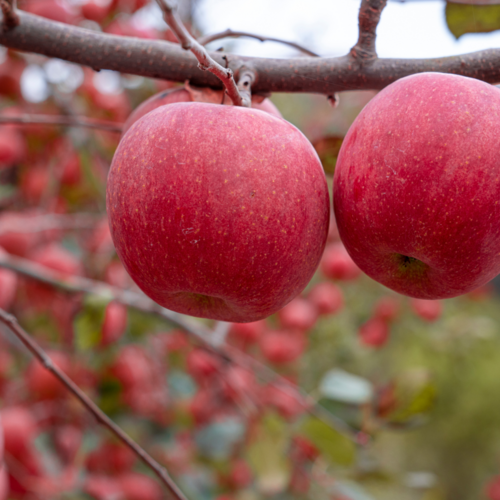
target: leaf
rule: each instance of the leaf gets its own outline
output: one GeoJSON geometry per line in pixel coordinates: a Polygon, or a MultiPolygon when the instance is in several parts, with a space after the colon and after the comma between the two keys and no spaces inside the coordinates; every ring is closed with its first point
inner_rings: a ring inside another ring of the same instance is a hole
{"type": "Polygon", "coordinates": [[[199,452],[206,457],[216,460],[220,460],[227,459],[231,454],[235,445],[243,439],[246,431],[246,426],[243,421],[235,417],[230,417],[223,420],[213,423],[202,428],[196,432],[195,439],[199,452]]]}
{"type": "Polygon", "coordinates": [[[308,417],[301,426],[299,433],[309,438],[320,451],[325,458],[336,464],[349,466],[353,464],[355,457],[355,446],[353,442],[325,423],[315,417],[308,417]]]}
{"type": "Polygon", "coordinates": [[[13,185],[7,184],[4,184],[0,185],[0,202],[3,202],[11,198],[16,194],[17,190],[15,186],[13,185]]]}
{"type": "Polygon", "coordinates": [[[395,389],[396,397],[396,409],[388,416],[388,421],[392,423],[402,424],[407,423],[416,417],[421,416],[429,412],[433,407],[436,397],[436,388],[434,384],[426,370],[413,369],[404,373],[402,377],[397,380],[395,389]]]}
{"type": "Polygon", "coordinates": [[[445,12],[447,25],[450,31],[457,39],[467,33],[488,33],[500,29],[500,5],[496,4],[484,5],[472,5],[468,4],[447,2],[445,12]]]}
{"type": "Polygon", "coordinates": [[[335,169],[337,159],[343,140],[343,138],[335,136],[326,136],[313,142],[313,147],[315,148],[323,166],[325,173],[329,174],[333,174],[335,169]]]}
{"type": "Polygon", "coordinates": [[[370,402],[373,398],[373,389],[371,383],[365,379],[351,374],[343,370],[335,369],[326,373],[321,382],[319,389],[322,395],[327,398],[346,403],[360,405],[370,402]]]}
{"type": "Polygon", "coordinates": [[[287,451],[289,439],[286,421],[274,414],[267,414],[262,419],[255,430],[253,440],[248,447],[247,456],[248,461],[251,466],[256,478],[257,487],[262,494],[267,495],[272,495],[277,494],[285,490],[290,480],[291,464],[287,455],[287,451]]]}
{"type": "Polygon", "coordinates": [[[349,481],[339,480],[335,483],[335,489],[343,498],[347,498],[350,500],[374,500],[374,498],[370,495],[358,484],[349,481]]]}
{"type": "Polygon", "coordinates": [[[92,296],[88,296],[85,300],[83,308],[74,320],[74,329],[76,345],[79,350],[86,350],[96,346],[101,341],[101,330],[104,319],[105,309],[111,298],[107,298],[92,296]]]}

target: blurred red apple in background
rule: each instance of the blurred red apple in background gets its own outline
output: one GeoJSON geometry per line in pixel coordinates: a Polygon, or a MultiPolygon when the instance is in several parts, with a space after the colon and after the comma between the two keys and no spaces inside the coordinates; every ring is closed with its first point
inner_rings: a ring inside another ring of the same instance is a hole
{"type": "Polygon", "coordinates": [[[500,126],[500,89],[477,80],[456,75],[437,73],[423,73],[403,78],[385,88],[370,101],[354,122],[344,140],[339,154],[334,176],[334,210],[341,238],[354,261],[370,276],[384,285],[400,293],[422,299],[437,299],[457,296],[472,290],[487,282],[500,272],[500,227],[497,222],[500,218],[500,145],[495,132],[500,126]]]}
{"type": "Polygon", "coordinates": [[[334,284],[329,282],[322,282],[314,286],[309,292],[308,297],[309,302],[315,306],[319,314],[324,315],[334,314],[343,308],[344,302],[342,290],[334,284]]]}
{"type": "Polygon", "coordinates": [[[368,345],[374,347],[380,347],[384,345],[387,341],[389,337],[389,328],[388,323],[378,318],[372,318],[360,327],[359,332],[359,336],[360,340],[363,344],[368,345]]]}
{"type": "Polygon", "coordinates": [[[359,277],[362,272],[349,255],[343,244],[339,243],[329,243],[325,249],[321,262],[321,270],[325,277],[336,280],[347,281],[353,280],[359,277]]]}
{"type": "Polygon", "coordinates": [[[422,299],[411,299],[410,303],[413,310],[418,316],[427,321],[432,322],[436,320],[441,316],[442,312],[442,303],[439,301],[428,300],[422,299]]]}
{"type": "Polygon", "coordinates": [[[107,208],[113,240],[119,256],[131,277],[148,296],[165,307],[186,314],[234,322],[250,322],[265,318],[283,307],[305,287],[317,267],[326,242],[329,220],[329,197],[323,170],[316,153],[307,139],[291,124],[261,111],[238,107],[196,103],[178,103],[156,109],[134,123],[121,141],[113,159],[107,186],[107,208]]]}

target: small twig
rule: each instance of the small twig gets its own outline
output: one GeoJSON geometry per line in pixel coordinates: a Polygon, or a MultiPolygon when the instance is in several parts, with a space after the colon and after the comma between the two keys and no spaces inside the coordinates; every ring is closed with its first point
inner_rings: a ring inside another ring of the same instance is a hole
{"type": "Polygon", "coordinates": [[[362,0],[359,12],[359,36],[358,41],[354,47],[350,50],[350,56],[362,62],[366,62],[371,61],[377,58],[375,43],[377,26],[380,20],[381,13],[386,5],[387,0],[362,0]]]}
{"type": "Polygon", "coordinates": [[[8,232],[27,233],[39,232],[54,229],[71,229],[90,228],[95,226],[102,217],[96,215],[80,213],[82,214],[63,215],[57,214],[33,215],[28,218],[24,215],[17,218],[12,217],[4,221],[0,218],[0,235],[8,232]]]}
{"type": "Polygon", "coordinates": [[[72,380],[53,363],[51,359],[45,352],[18,323],[15,317],[0,309],[0,321],[7,326],[30,351],[44,367],[56,377],[84,406],[98,421],[106,427],[141,459],[148,467],[152,469],[174,498],[178,500],[188,500],[174,482],[168,473],[168,471],[157,462],[142,448],[133,440],[98,407],[72,380]]]}
{"type": "Polygon", "coordinates": [[[239,77],[237,86],[241,96],[242,96],[245,107],[251,107],[251,87],[254,82],[256,77],[255,72],[247,67],[243,67],[239,73],[239,77]]]}
{"type": "Polygon", "coordinates": [[[156,0],[162,11],[164,19],[178,39],[182,47],[186,50],[190,50],[195,56],[198,61],[198,66],[201,70],[205,70],[210,72],[219,78],[222,82],[228,95],[236,106],[250,106],[240,94],[233,76],[233,71],[229,68],[224,68],[214,60],[210,56],[205,48],[197,41],[192,37],[183,24],[174,7],[169,0],[156,0]]]}
{"type": "Polygon", "coordinates": [[[270,37],[263,36],[246,32],[240,31],[234,31],[230,29],[226,29],[228,30],[211,35],[204,36],[199,38],[198,41],[201,45],[205,45],[213,41],[225,38],[232,37],[244,37],[253,38],[258,40],[262,42],[269,41],[280,43],[294,48],[310,56],[315,57],[320,57],[318,54],[294,42],[286,41],[281,39],[270,37]]]}
{"type": "Polygon", "coordinates": [[[158,316],[180,327],[202,344],[206,349],[225,360],[255,371],[264,382],[275,384],[291,395],[297,396],[304,409],[348,437],[352,442],[358,442],[358,432],[347,424],[320,405],[304,391],[262,363],[226,343],[218,343],[212,332],[201,324],[173,311],[163,308],[143,294],[110,286],[104,283],[77,276],[61,277],[59,273],[25,259],[7,254],[0,254],[0,267],[5,267],[25,276],[48,284],[68,292],[83,292],[110,299],[140,311],[158,316]]]}
{"type": "Polygon", "coordinates": [[[3,14],[4,22],[4,31],[9,31],[19,25],[20,21],[18,16],[15,10],[14,0],[0,0],[0,6],[3,14]]]}
{"type": "Polygon", "coordinates": [[[117,133],[121,133],[122,129],[122,125],[115,122],[95,119],[80,116],[78,117],[59,115],[25,114],[15,115],[16,116],[4,115],[0,115],[0,124],[19,125],[33,124],[56,125],[74,127],[82,127],[109,131],[117,133]]]}
{"type": "Polygon", "coordinates": [[[130,290],[125,290],[111,286],[105,283],[74,275],[61,277],[60,273],[26,259],[6,254],[0,254],[0,267],[5,267],[25,276],[50,285],[67,292],[78,293],[83,292],[115,301],[140,311],[158,316],[180,327],[192,335],[208,349],[221,355],[211,342],[211,332],[198,322],[192,321],[187,317],[162,307],[144,295],[130,290]]]}

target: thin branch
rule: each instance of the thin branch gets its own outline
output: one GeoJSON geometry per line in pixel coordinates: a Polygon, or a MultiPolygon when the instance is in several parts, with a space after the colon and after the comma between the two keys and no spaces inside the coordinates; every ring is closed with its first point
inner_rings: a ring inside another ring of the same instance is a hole
{"type": "Polygon", "coordinates": [[[4,20],[4,24],[3,28],[6,32],[18,26],[19,24],[19,18],[15,10],[14,0],[0,0],[0,8],[1,8],[4,20]]]}
{"type": "Polygon", "coordinates": [[[199,38],[198,41],[201,45],[205,45],[213,41],[221,39],[230,37],[234,38],[241,37],[246,37],[256,39],[262,42],[270,41],[275,42],[289,46],[294,48],[310,56],[315,57],[320,57],[318,54],[294,42],[286,41],[281,39],[259,35],[241,31],[234,31],[230,29],[226,29],[228,30],[211,35],[204,36],[199,38]]]}
{"type": "Polygon", "coordinates": [[[84,117],[82,116],[75,117],[62,115],[25,114],[11,116],[9,115],[0,115],[0,124],[21,125],[32,124],[56,125],[74,127],[82,127],[109,131],[112,132],[121,133],[122,129],[122,125],[115,122],[84,117]]]}
{"type": "Polygon", "coordinates": [[[156,0],[162,11],[164,20],[171,29],[178,39],[183,49],[192,51],[199,63],[199,68],[210,72],[219,78],[223,84],[228,95],[236,106],[240,106],[251,107],[251,100],[246,96],[241,96],[233,76],[233,71],[228,68],[224,68],[213,59],[202,45],[193,38],[183,24],[174,7],[169,0],[156,0]]]}
{"type": "MultiPolygon", "coordinates": [[[[0,44],[10,48],[57,58],[97,69],[107,69],[132,74],[181,82],[189,80],[192,85],[203,87],[222,88],[220,80],[210,73],[199,70],[196,59],[177,44],[161,41],[111,35],[53,21],[18,10],[21,25],[8,32],[0,32],[0,44]]],[[[430,71],[463,75],[491,83],[500,82],[500,49],[490,49],[462,55],[430,59],[393,59],[377,58],[367,65],[353,64],[352,56],[329,58],[304,58],[278,59],[232,56],[228,67],[236,72],[244,65],[252,67],[258,77],[252,87],[253,93],[260,94],[271,92],[301,92],[328,95],[347,90],[381,89],[401,78],[412,74],[430,71]]],[[[224,64],[223,53],[213,52],[209,55],[220,64],[224,64]]]]}
{"type": "Polygon", "coordinates": [[[243,67],[239,73],[239,77],[237,87],[240,94],[242,98],[244,103],[251,103],[251,88],[256,79],[255,72],[251,69],[247,67],[243,67]]]}
{"type": "Polygon", "coordinates": [[[148,467],[152,469],[173,497],[178,500],[187,500],[183,493],[174,482],[168,473],[168,471],[157,462],[142,448],[133,440],[98,407],[72,380],[53,363],[51,359],[45,352],[18,323],[15,317],[0,309],[0,321],[7,326],[30,351],[44,367],[56,377],[83,405],[97,420],[107,428],[142,460],[148,467]]]}
{"type": "Polygon", "coordinates": [[[351,57],[362,62],[366,62],[371,61],[377,58],[375,43],[377,26],[380,20],[381,13],[386,5],[387,0],[362,0],[359,12],[359,36],[357,44],[351,49],[350,53],[351,57]]]}
{"type": "Polygon", "coordinates": [[[28,218],[24,215],[17,218],[15,216],[3,221],[0,217],[0,235],[9,232],[13,231],[17,233],[28,233],[39,232],[54,229],[69,229],[92,228],[103,218],[93,214],[82,214],[63,215],[57,214],[32,215],[28,218]]]}
{"type": "Polygon", "coordinates": [[[250,370],[255,370],[260,378],[265,382],[274,384],[292,396],[299,396],[298,400],[303,405],[304,409],[345,435],[354,442],[358,442],[358,432],[343,421],[335,416],[319,405],[308,394],[262,363],[255,359],[225,343],[220,342],[220,336],[205,327],[200,323],[180,314],[164,308],[142,294],[110,286],[104,283],[77,276],[61,277],[59,273],[25,259],[7,254],[0,254],[0,267],[5,267],[25,276],[53,286],[65,291],[74,293],[81,292],[91,294],[115,301],[137,310],[158,316],[182,328],[208,350],[226,360],[240,365],[250,370]]]}

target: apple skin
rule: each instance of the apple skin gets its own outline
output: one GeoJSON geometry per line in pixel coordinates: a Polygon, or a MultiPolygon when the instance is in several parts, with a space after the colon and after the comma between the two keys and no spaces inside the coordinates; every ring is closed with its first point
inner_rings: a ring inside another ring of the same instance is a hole
{"type": "Polygon", "coordinates": [[[420,299],[437,299],[454,297],[478,288],[500,272],[500,145],[497,137],[500,126],[500,89],[472,78],[438,73],[423,73],[403,78],[388,86],[370,101],[354,122],[345,138],[339,154],[333,181],[334,210],[341,239],[354,261],[367,275],[399,293],[420,299]]]}
{"type": "MultiPolygon", "coordinates": [[[[122,136],[130,128],[133,123],[149,112],[161,106],[174,103],[183,102],[194,102],[190,92],[184,88],[172,88],[158,93],[152,96],[140,104],[130,115],[123,126],[122,136]]],[[[252,96],[252,108],[261,110],[280,118],[283,117],[275,105],[267,98],[259,102],[258,97],[256,96],[252,96]]]]}
{"type": "Polygon", "coordinates": [[[303,290],[317,267],[326,242],[329,222],[329,196],[322,166],[312,146],[299,130],[287,122],[261,111],[238,107],[199,103],[178,103],[158,108],[134,123],[121,141],[112,162],[107,185],[107,208],[112,237],[118,254],[130,276],[148,296],[164,307],[186,314],[231,322],[245,323],[260,320],[279,310],[303,290]]]}

